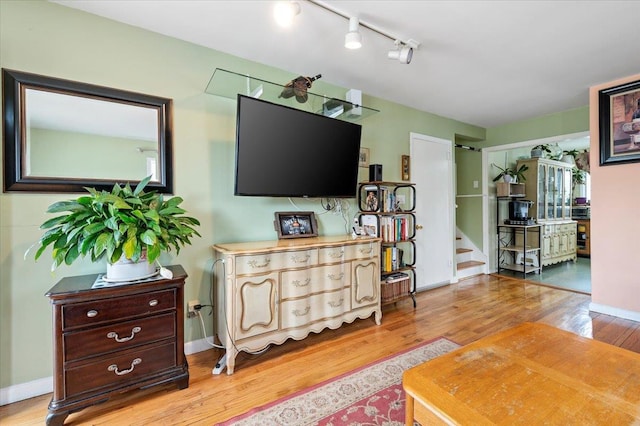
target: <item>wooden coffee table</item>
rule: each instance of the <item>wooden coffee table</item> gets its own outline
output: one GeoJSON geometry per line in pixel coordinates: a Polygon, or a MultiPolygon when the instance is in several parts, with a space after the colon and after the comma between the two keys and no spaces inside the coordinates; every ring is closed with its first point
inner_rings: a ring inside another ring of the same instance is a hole
{"type": "Polygon", "coordinates": [[[422,425],[437,424],[485,425],[490,424],[578,424],[627,425],[640,423],[640,354],[538,323],[525,323],[516,327],[482,339],[408,370],[403,374],[403,386],[407,394],[406,413],[406,425],[413,425],[413,418],[422,425]]]}

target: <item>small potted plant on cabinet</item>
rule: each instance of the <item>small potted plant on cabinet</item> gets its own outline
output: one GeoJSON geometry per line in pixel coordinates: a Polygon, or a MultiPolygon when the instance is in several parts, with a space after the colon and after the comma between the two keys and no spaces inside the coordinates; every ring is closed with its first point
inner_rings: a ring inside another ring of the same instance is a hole
{"type": "Polygon", "coordinates": [[[532,148],[531,153],[531,158],[544,158],[549,155],[550,155],[552,151],[551,150],[549,146],[545,144],[541,144],[536,146],[532,148]]]}
{"type": "Polygon", "coordinates": [[[515,170],[509,167],[502,168],[494,164],[492,165],[501,171],[495,178],[494,176],[493,182],[497,182],[497,181],[502,178],[506,184],[507,183],[525,182],[526,180],[524,173],[529,167],[525,164],[521,164],[519,168],[515,170]]]}
{"type": "Polygon", "coordinates": [[[575,203],[578,204],[586,204],[587,199],[586,196],[586,180],[587,172],[576,167],[572,168],[572,178],[574,187],[575,203]]]}
{"type": "Polygon", "coordinates": [[[85,188],[89,195],[83,195],[74,200],[56,202],[47,208],[47,213],[67,213],[45,221],[40,228],[47,230],[37,243],[39,247],[35,254],[36,261],[48,246],[52,246],[53,270],[62,264],[71,265],[77,258],[88,256],[94,262],[106,257],[107,265],[107,278],[117,282],[138,279],[142,276],[152,275],[156,270],[155,264],[161,252],[175,249],[178,254],[182,245],[191,244],[191,238],[200,235],[194,228],[200,224],[197,219],[183,215],[186,211],[178,206],[184,200],[178,196],[166,199],[155,191],[145,192],[144,190],[151,177],[146,177],[132,190],[128,183],[123,187],[116,184],[111,191],[98,191],[94,188],[85,188]]]}

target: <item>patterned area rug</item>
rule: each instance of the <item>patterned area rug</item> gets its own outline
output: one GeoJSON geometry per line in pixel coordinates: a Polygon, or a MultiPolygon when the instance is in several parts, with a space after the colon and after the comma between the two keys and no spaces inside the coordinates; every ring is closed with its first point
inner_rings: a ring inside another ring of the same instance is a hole
{"type": "Polygon", "coordinates": [[[315,425],[331,426],[346,425],[376,425],[399,426],[404,425],[405,415],[405,394],[402,388],[402,373],[412,367],[458,348],[458,345],[444,338],[440,338],[389,357],[283,398],[267,405],[257,408],[220,424],[220,426],[271,426],[280,425],[292,426],[315,425]]]}

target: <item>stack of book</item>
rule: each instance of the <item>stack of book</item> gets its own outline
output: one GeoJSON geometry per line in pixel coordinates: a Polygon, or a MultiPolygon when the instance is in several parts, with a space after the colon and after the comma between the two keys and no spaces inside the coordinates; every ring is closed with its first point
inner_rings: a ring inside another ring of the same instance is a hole
{"type": "Polygon", "coordinates": [[[382,251],[381,262],[381,270],[384,272],[390,272],[400,268],[403,266],[402,255],[403,257],[403,250],[397,247],[384,247],[382,251]]]}
{"type": "Polygon", "coordinates": [[[410,278],[408,274],[402,272],[398,272],[387,276],[381,283],[381,302],[383,303],[395,300],[408,295],[410,288],[410,278]]]}

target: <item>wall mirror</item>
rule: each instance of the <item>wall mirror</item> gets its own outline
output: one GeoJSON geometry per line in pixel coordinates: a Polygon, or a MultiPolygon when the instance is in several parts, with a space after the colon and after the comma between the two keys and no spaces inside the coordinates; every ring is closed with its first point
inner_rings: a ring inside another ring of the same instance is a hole
{"type": "Polygon", "coordinates": [[[3,91],[4,191],[69,192],[84,192],[84,186],[110,190],[114,184],[130,182],[132,186],[147,176],[153,176],[147,188],[166,193],[172,193],[172,100],[158,97],[16,71],[2,69],[3,91]]]}

